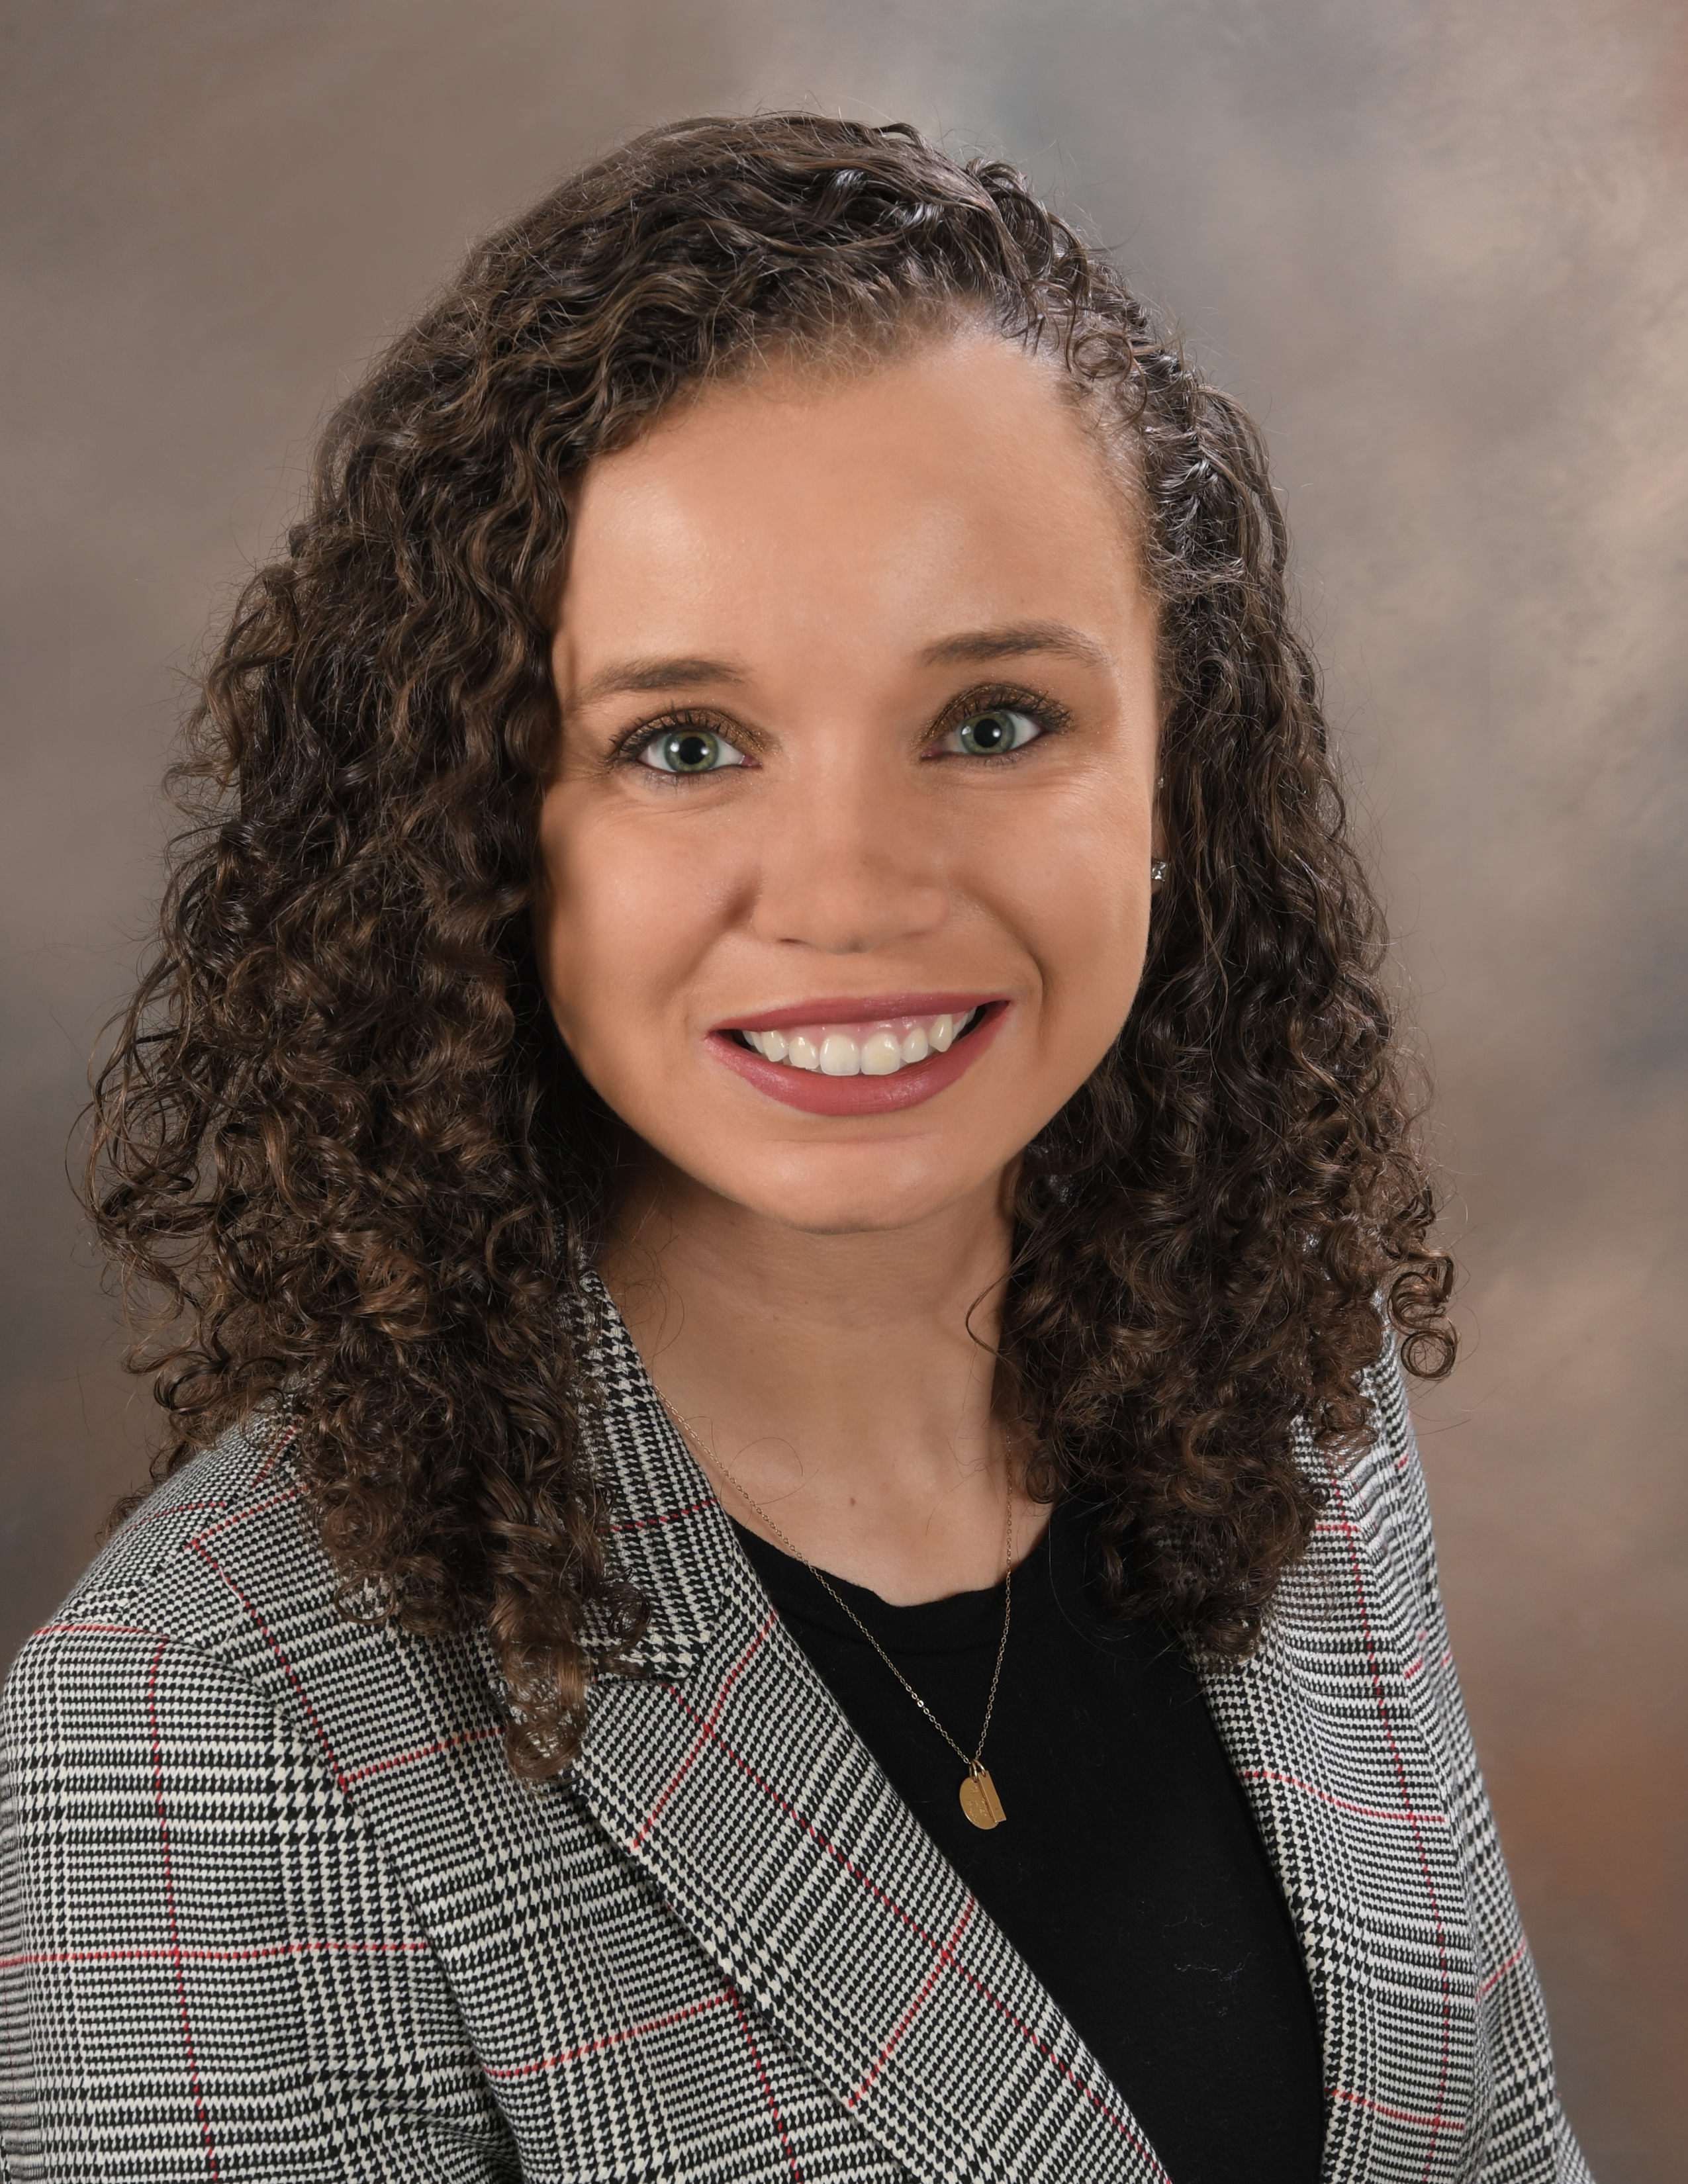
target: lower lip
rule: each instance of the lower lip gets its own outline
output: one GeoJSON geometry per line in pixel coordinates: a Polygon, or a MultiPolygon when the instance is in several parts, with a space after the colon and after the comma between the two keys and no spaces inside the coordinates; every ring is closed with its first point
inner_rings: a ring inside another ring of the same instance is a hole
{"type": "Polygon", "coordinates": [[[788,1106],[809,1113],[836,1117],[872,1116],[900,1112],[922,1104],[957,1081],[991,1044],[1007,1013],[1007,1003],[988,1004],[981,1019],[944,1052],[882,1077],[859,1075],[838,1078],[771,1061],[742,1045],[728,1033],[713,1032],[706,1035],[705,1045],[719,1059],[758,1089],[788,1106]]]}

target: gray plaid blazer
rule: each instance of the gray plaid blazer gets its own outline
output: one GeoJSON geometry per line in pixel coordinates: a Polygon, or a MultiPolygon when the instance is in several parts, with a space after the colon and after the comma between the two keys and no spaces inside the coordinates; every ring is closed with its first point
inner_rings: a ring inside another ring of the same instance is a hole
{"type": "MultiPolygon", "coordinates": [[[[5,1723],[3,2135],[7,2178],[318,2181],[669,2180],[671,2184],[972,2179],[1044,2184],[1148,2184],[1165,2174],[1131,2112],[1060,2010],[905,1809],[775,1613],[697,1467],[666,1424],[631,1342],[612,1323],[602,1353],[605,1463],[624,1563],[654,1607],[635,1666],[597,1684],[582,1758],[566,1778],[526,1788],[505,1770],[492,1654],[482,1633],[431,1641],[341,1619],[278,1420],[259,1416],[172,1478],[131,1520],[13,1668],[5,1723]]],[[[1544,2014],[1450,1667],[1422,1479],[1392,1356],[1377,1369],[1371,1451],[1334,1479],[1326,1517],[1253,1659],[1205,1669],[1206,1694],[1294,1914],[1323,2028],[1330,2183],[1587,2179],[1557,2101],[1544,2014]]]]}

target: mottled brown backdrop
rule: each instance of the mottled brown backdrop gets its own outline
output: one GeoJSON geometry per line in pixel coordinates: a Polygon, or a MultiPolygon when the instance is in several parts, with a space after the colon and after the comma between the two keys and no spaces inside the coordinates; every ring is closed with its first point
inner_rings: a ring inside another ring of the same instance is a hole
{"type": "Polygon", "coordinates": [[[1436,1078],[1469,1347],[1456,1381],[1421,1406],[1455,1631],[1474,1721],[1557,2027],[1567,2103],[1604,2184],[1662,2184],[1688,2171],[1684,1690],[1688,1682],[1681,1435],[1684,1188],[1683,844],[1688,11],[1651,0],[11,0],[0,23],[3,149],[6,785],[3,798],[4,1498],[3,1653],[58,1600],[89,1552],[103,1504],[142,1468],[148,1405],[130,1390],[61,1166],[96,1028],[122,992],[154,886],[160,777],[189,654],[208,616],[285,521],[322,410],[478,231],[626,131],[683,112],[803,101],[1002,148],[1102,233],[1267,424],[1299,547],[1301,582],[1436,1078]]]}

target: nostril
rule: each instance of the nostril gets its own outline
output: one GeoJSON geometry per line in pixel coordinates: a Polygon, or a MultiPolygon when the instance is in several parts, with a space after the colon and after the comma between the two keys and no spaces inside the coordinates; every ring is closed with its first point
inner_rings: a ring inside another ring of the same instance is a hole
{"type": "Polygon", "coordinates": [[[758,937],[777,943],[800,944],[822,953],[854,956],[870,953],[911,936],[928,934],[946,922],[950,909],[949,889],[925,873],[881,856],[827,850],[811,842],[799,845],[786,840],[776,856],[765,861],[749,925],[758,937]]]}

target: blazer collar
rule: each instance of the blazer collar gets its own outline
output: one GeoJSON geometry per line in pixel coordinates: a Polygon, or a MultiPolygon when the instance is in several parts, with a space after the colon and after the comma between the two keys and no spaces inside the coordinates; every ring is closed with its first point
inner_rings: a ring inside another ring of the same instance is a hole
{"type": "Polygon", "coordinates": [[[1015,2184],[1164,2184],[1164,2173],[1135,2120],[1068,2021],[909,1812],[770,1605],[705,1476],[669,1421],[621,1320],[603,1297],[596,1357],[604,1399],[602,1468],[621,1567],[651,1605],[650,1624],[621,1672],[599,1678],[573,1780],[601,1827],[649,1873],[675,1914],[737,1989],[769,2017],[843,2106],[913,2177],[1015,2179],[1015,2184]]]}
{"type": "Polygon", "coordinates": [[[599,1482],[610,1506],[610,1535],[621,1571],[637,1588],[650,1610],[645,1631],[622,1653],[604,1618],[589,1615],[582,1636],[588,1650],[629,1674],[683,1677],[692,1673],[706,1648],[726,1595],[737,1551],[731,1529],[703,1472],[674,1429],[633,1343],[600,1281],[589,1274],[586,1286],[594,1318],[584,1343],[600,1400],[597,1452],[599,1482]]]}

